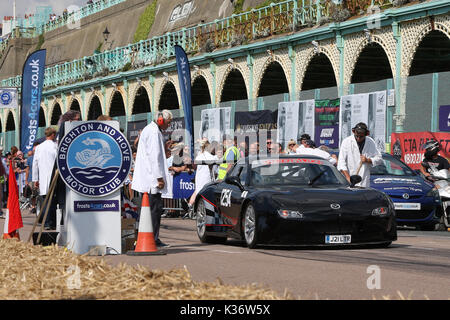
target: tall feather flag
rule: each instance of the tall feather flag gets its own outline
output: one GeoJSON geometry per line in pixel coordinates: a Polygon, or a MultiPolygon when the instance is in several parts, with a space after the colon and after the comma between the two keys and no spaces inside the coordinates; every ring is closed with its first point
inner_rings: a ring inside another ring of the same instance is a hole
{"type": "Polygon", "coordinates": [[[188,136],[184,138],[186,138],[186,145],[190,146],[191,155],[192,162],[194,159],[194,147],[193,124],[193,114],[191,96],[191,78],[189,62],[186,54],[183,48],[178,45],[174,46],[175,51],[177,67],[178,77],[180,85],[180,90],[182,101],[184,113],[185,123],[185,128],[188,136]]]}
{"type": "Polygon", "coordinates": [[[4,232],[3,238],[11,238],[15,237],[18,238],[17,230],[23,227],[23,223],[20,209],[18,192],[18,188],[15,175],[13,169],[13,164],[11,160],[9,167],[9,175],[8,179],[9,193],[7,204],[8,213],[5,221],[4,232]]]}
{"type": "Polygon", "coordinates": [[[46,50],[42,49],[34,52],[29,56],[23,66],[22,83],[22,97],[20,129],[20,148],[25,154],[32,149],[38,133],[39,123],[40,104],[44,81],[46,54],[46,50]]]}

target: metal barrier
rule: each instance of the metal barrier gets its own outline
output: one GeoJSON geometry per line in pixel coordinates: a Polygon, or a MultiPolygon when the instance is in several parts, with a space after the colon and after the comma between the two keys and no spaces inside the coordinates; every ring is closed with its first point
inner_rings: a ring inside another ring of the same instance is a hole
{"type": "Polygon", "coordinates": [[[187,211],[183,206],[183,199],[175,199],[163,198],[163,208],[164,212],[163,217],[180,217],[184,216],[185,212],[187,211]]]}

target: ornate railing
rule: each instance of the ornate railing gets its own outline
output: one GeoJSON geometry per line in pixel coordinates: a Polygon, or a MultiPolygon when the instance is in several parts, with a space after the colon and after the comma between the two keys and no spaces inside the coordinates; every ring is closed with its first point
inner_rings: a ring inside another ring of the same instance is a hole
{"type": "MultiPolygon", "coordinates": [[[[329,7],[333,3],[329,0],[287,0],[278,3],[225,18],[211,22],[169,33],[122,47],[96,54],[80,59],[46,68],[44,86],[47,89],[90,79],[122,71],[141,68],[145,66],[161,64],[167,61],[174,56],[174,44],[180,44],[189,55],[199,52],[210,52],[217,48],[233,46],[245,44],[255,40],[273,35],[294,31],[320,23],[321,18],[329,15],[329,7]]],[[[390,0],[347,0],[346,3],[357,8],[357,3],[363,3],[385,2],[390,0]]],[[[125,0],[103,0],[94,4],[107,2],[116,4],[125,0]]],[[[8,82],[18,82],[8,79],[1,82],[2,87],[8,82]]],[[[105,7],[96,7],[95,10],[100,10],[105,7]]]]}

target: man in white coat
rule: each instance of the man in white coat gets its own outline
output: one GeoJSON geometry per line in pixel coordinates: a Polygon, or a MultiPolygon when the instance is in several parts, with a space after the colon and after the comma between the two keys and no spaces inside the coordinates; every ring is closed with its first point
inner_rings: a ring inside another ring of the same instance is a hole
{"type": "Polygon", "coordinates": [[[357,186],[366,187],[370,187],[370,167],[379,165],[383,162],[381,154],[376,147],[375,141],[368,136],[370,133],[365,123],[359,122],[352,130],[353,134],[344,139],[342,142],[339,155],[337,169],[341,171],[349,182],[351,175],[355,175],[357,174],[361,176],[362,180],[357,186]],[[360,166],[359,172],[357,171],[360,166]]]}
{"type": "Polygon", "coordinates": [[[149,193],[150,206],[155,242],[157,246],[161,247],[168,246],[159,240],[159,233],[161,217],[163,210],[162,194],[172,193],[172,190],[168,190],[168,186],[169,172],[166,158],[165,145],[161,131],[168,128],[172,120],[172,113],[166,109],[157,113],[156,119],[146,126],[141,132],[138,145],[132,183],[132,189],[141,193],[149,193]]]}
{"type": "MultiPolygon", "coordinates": [[[[45,131],[46,140],[36,147],[32,167],[32,180],[34,183],[35,187],[39,189],[39,193],[41,197],[45,197],[49,191],[49,189],[52,177],[52,173],[57,153],[57,145],[55,141],[56,131],[54,128],[48,127],[45,131]]],[[[56,226],[56,211],[50,208],[45,223],[45,229],[54,229],[56,226]]],[[[45,210],[45,208],[41,208],[41,210],[45,210]]]]}

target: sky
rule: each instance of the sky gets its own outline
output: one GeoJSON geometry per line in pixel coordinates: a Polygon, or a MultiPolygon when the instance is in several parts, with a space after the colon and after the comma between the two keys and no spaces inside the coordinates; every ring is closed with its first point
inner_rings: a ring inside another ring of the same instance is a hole
{"type": "MultiPolygon", "coordinates": [[[[76,6],[80,7],[86,5],[87,0],[16,0],[16,12],[17,16],[23,18],[25,14],[36,13],[36,6],[50,6],[53,8],[53,12],[57,14],[57,15],[61,15],[64,9],[70,6],[76,6]]],[[[0,0],[0,23],[4,16],[13,16],[13,0],[0,0]]]]}

